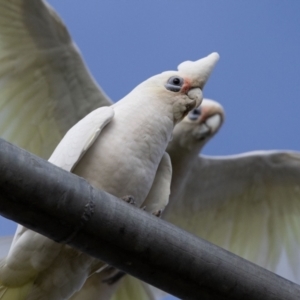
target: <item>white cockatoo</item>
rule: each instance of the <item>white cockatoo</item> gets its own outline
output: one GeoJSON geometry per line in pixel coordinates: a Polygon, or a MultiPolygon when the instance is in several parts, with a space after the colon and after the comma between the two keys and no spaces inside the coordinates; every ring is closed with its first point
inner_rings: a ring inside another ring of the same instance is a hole
{"type": "Polygon", "coordinates": [[[299,260],[298,249],[300,242],[299,226],[300,206],[300,153],[291,151],[258,151],[223,157],[211,157],[198,155],[205,144],[219,129],[224,119],[224,113],[222,108],[218,103],[205,100],[201,107],[190,112],[188,116],[174,129],[174,137],[167,150],[171,158],[173,168],[172,191],[170,198],[170,205],[165,212],[164,219],[169,221],[205,239],[274,272],[282,254],[287,254],[291,269],[295,263],[295,258],[299,260]]]}
{"type": "MultiPolygon", "coordinates": [[[[193,110],[175,128],[173,132],[173,138],[167,149],[171,159],[173,169],[170,201],[163,214],[162,218],[192,233],[273,271],[275,270],[283,254],[287,256],[291,271],[295,270],[299,261],[298,249],[300,236],[299,232],[300,174],[300,153],[289,151],[259,151],[224,157],[211,157],[199,155],[205,144],[215,135],[222,125],[224,120],[224,110],[220,104],[212,100],[204,99],[200,107],[193,110]]],[[[90,300],[128,300],[132,299],[149,300],[162,299],[166,294],[127,274],[119,283],[108,285],[102,282],[102,277],[98,283],[102,287],[98,289],[104,296],[100,298],[90,298],[90,300]]],[[[74,298],[80,300],[84,298],[74,298]]]]}
{"type": "MultiPolygon", "coordinates": [[[[156,215],[160,214],[167,204],[169,199],[172,170],[169,156],[165,151],[167,146],[171,139],[174,126],[192,109],[202,102],[202,89],[219,58],[218,53],[213,53],[195,62],[187,61],[180,64],[177,71],[168,71],[152,77],[140,84],[121,100],[110,107],[102,107],[93,111],[71,128],[56,148],[50,158],[50,162],[66,170],[83,177],[96,187],[102,189],[115,196],[121,198],[127,195],[132,195],[137,205],[156,215]]],[[[26,299],[30,300],[39,299],[57,300],[70,298],[72,294],[80,289],[88,277],[101,268],[104,263],[69,246],[57,243],[41,235],[19,225],[8,255],[0,264],[0,299],[26,299]]]]}
{"type": "Polygon", "coordinates": [[[98,107],[111,105],[112,101],[106,96],[91,76],[85,65],[77,48],[70,36],[64,24],[52,8],[45,2],[41,0],[33,0],[29,1],[23,0],[0,0],[0,136],[5,139],[35,154],[48,159],[55,148],[66,132],[77,122],[98,107]]]}
{"type": "MultiPolygon", "coordinates": [[[[48,158],[69,128],[93,110],[101,106],[111,105],[112,101],[106,96],[95,82],[84,64],[78,49],[72,40],[64,24],[57,14],[45,1],[39,0],[28,1],[24,0],[14,0],[10,1],[0,0],[0,99],[0,135],[9,141],[44,158],[48,158]]],[[[0,239],[0,258],[5,256],[11,242],[11,237],[5,237],[0,239]]]]}

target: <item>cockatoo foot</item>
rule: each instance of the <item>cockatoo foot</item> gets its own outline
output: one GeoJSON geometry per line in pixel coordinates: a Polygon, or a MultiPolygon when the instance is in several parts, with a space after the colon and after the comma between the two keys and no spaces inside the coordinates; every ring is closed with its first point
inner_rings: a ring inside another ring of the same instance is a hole
{"type": "Polygon", "coordinates": [[[108,285],[112,285],[118,281],[126,275],[127,274],[121,271],[117,271],[119,272],[117,273],[116,274],[109,277],[101,281],[104,283],[107,283],[108,285]]]}
{"type": "Polygon", "coordinates": [[[162,210],[158,210],[152,213],[152,214],[157,217],[161,217],[162,213],[162,210]]]}
{"type": "Polygon", "coordinates": [[[133,197],[134,196],[128,195],[125,196],[121,198],[121,199],[130,204],[135,205],[135,201],[133,197]]]}

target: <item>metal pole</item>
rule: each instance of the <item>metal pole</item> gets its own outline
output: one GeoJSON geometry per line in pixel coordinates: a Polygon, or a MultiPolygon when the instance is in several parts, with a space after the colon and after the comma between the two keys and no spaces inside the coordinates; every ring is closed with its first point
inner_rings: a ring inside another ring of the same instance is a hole
{"type": "Polygon", "coordinates": [[[208,242],[200,239],[166,222],[124,202],[111,195],[94,188],[84,179],[60,169],[44,160],[0,139],[0,213],[5,217],[13,220],[58,242],[66,243],[106,262],[111,265],[182,299],[231,299],[296,300],[300,299],[300,286],[280,277],[208,242]]]}

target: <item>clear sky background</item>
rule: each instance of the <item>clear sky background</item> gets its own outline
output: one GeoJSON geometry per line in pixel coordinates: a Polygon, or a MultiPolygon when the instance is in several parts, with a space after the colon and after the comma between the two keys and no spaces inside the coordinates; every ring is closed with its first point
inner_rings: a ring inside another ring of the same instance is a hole
{"type": "MultiPolygon", "coordinates": [[[[196,60],[217,50],[221,58],[204,90],[204,96],[218,101],[224,106],[226,113],[226,120],[222,129],[203,151],[207,155],[226,155],[255,150],[274,149],[291,149],[300,151],[299,129],[300,125],[300,20],[299,16],[300,1],[281,1],[277,0],[253,1],[191,1],[168,0],[162,1],[80,0],[51,0],[50,3],[62,17],[81,51],[88,66],[96,80],[114,101],[120,99],[138,84],[149,77],[162,71],[175,69],[180,62],[187,60],[196,60]]],[[[0,220],[2,235],[13,234],[15,227],[12,223],[0,220]]]]}

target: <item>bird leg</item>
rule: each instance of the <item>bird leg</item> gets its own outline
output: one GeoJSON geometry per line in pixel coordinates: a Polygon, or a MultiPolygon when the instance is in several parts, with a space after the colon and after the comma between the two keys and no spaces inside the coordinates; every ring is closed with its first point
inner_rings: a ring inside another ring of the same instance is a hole
{"type": "Polygon", "coordinates": [[[156,210],[158,211],[154,211],[152,214],[157,217],[161,217],[162,213],[162,210],[156,210]]]}

